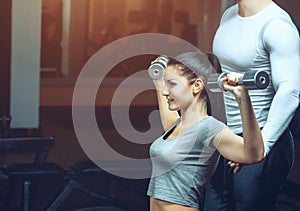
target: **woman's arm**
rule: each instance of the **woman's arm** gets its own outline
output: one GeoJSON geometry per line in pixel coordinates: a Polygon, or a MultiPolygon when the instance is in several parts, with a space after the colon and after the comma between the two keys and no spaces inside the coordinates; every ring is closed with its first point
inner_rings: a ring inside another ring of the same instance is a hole
{"type": "Polygon", "coordinates": [[[170,111],[168,107],[168,104],[166,99],[167,98],[162,95],[163,89],[163,79],[158,79],[160,80],[153,80],[154,85],[156,89],[158,103],[160,115],[161,120],[162,124],[164,130],[168,130],[174,123],[179,116],[178,112],[176,111],[170,111]]]}
{"type": "Polygon", "coordinates": [[[213,143],[221,154],[228,159],[237,162],[248,164],[257,162],[263,159],[264,155],[264,147],[262,135],[253,110],[248,91],[245,87],[241,85],[237,86],[237,78],[233,79],[229,79],[229,77],[225,77],[223,86],[225,91],[229,91],[233,93],[238,103],[240,110],[242,121],[243,137],[238,136],[233,133],[230,129],[225,129],[214,137],[213,143]]]}

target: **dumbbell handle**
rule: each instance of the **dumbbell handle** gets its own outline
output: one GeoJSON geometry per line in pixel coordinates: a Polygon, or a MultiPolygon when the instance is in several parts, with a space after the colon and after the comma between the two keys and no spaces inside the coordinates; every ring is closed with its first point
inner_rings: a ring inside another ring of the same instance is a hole
{"type": "MultiPolygon", "coordinates": [[[[269,76],[267,72],[263,71],[250,70],[250,71],[245,72],[242,78],[238,81],[238,85],[244,85],[248,90],[259,89],[264,89],[268,87],[270,80],[269,76]]],[[[223,73],[219,74],[213,74],[208,77],[207,85],[208,89],[212,92],[222,92],[223,90],[222,83],[221,79],[226,75],[226,73],[223,73]]]]}

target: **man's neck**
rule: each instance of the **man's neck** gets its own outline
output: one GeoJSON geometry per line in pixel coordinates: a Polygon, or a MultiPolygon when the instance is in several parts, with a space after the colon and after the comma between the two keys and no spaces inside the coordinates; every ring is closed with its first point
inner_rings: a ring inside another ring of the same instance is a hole
{"type": "Polygon", "coordinates": [[[239,6],[239,15],[242,17],[248,17],[254,15],[262,10],[266,7],[271,3],[274,1],[270,0],[237,0],[237,2],[239,6]]]}

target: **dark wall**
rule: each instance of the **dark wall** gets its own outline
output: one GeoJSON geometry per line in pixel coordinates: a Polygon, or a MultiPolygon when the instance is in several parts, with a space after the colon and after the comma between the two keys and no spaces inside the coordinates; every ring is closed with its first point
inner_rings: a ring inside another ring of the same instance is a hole
{"type": "Polygon", "coordinates": [[[298,0],[275,0],[275,2],[288,12],[292,18],[294,22],[298,28],[299,31],[300,29],[300,1],[298,0]]]}
{"type": "Polygon", "coordinates": [[[0,109],[0,116],[9,114],[9,102],[10,96],[9,98],[10,88],[10,69],[11,47],[11,15],[12,7],[11,0],[3,0],[1,1],[0,12],[0,28],[1,32],[0,41],[0,92],[0,102],[1,100],[0,109]]]}

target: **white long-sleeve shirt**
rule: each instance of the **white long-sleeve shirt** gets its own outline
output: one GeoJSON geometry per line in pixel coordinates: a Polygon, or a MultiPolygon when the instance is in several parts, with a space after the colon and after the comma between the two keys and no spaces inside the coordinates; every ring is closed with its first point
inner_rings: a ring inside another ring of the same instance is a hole
{"type": "MultiPolygon", "coordinates": [[[[227,9],[224,13],[213,41],[213,52],[219,57],[223,72],[238,72],[243,73],[249,70],[262,70],[266,71],[270,74],[271,82],[267,89],[261,90],[249,90],[252,103],[259,125],[263,128],[262,132],[266,153],[268,153],[276,141],[288,126],[299,103],[300,66],[299,33],[288,14],[273,2],[257,14],[249,17],[242,17],[238,15],[238,6],[237,4],[227,9]]],[[[227,122],[228,126],[236,133],[242,133],[242,124],[237,102],[234,97],[230,92],[225,92],[224,96],[227,122]]]]}

